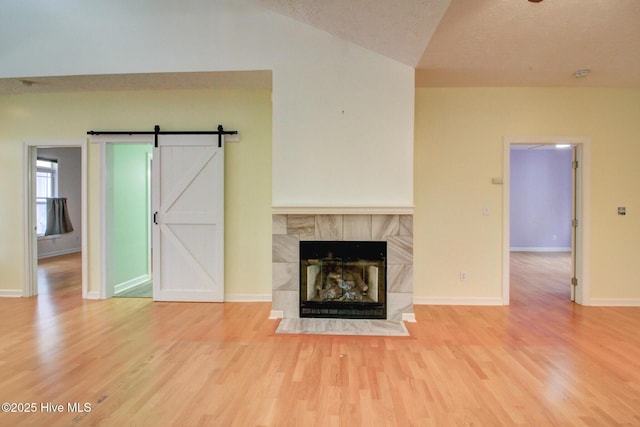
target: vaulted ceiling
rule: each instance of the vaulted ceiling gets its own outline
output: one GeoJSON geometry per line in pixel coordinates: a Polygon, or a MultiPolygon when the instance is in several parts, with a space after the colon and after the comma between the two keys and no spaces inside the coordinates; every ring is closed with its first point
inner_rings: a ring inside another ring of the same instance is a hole
{"type": "Polygon", "coordinates": [[[416,82],[418,86],[585,86],[640,87],[640,0],[545,0],[537,3],[523,0],[351,0],[347,2],[307,0],[253,0],[268,9],[306,23],[416,68],[416,82]],[[585,69],[591,70],[588,76],[576,78],[573,73],[585,69]]]}
{"type": "Polygon", "coordinates": [[[273,11],[305,23],[366,48],[411,66],[416,66],[422,56],[427,45],[452,0],[351,0],[347,1],[329,0],[324,1],[312,0],[253,0],[253,2],[273,11]]]}
{"type": "MultiPolygon", "coordinates": [[[[518,0],[249,0],[258,6],[307,24],[373,51],[416,68],[416,85],[420,87],[457,86],[569,86],[640,87],[640,0],[545,0],[538,2],[518,0]],[[574,72],[585,69],[590,71],[586,77],[575,77],[574,72]]],[[[89,76],[40,78],[38,88],[28,88],[15,79],[0,79],[0,93],[71,88],[83,90],[125,88],[129,86],[155,88],[183,88],[186,83],[182,73],[165,73],[156,75],[89,76]]],[[[208,85],[237,86],[239,77],[231,73],[194,73],[188,86],[208,85]]],[[[248,79],[251,87],[262,87],[270,85],[270,73],[247,73],[240,81],[248,79]]]]}

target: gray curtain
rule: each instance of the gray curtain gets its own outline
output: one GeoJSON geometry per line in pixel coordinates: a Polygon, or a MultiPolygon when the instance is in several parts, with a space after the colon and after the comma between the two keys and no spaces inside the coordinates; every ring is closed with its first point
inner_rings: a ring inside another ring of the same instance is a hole
{"type": "Polygon", "coordinates": [[[67,198],[48,198],[46,207],[47,211],[47,221],[45,233],[45,236],[50,235],[57,235],[71,232],[73,229],[69,216],[67,206],[67,198]]]}

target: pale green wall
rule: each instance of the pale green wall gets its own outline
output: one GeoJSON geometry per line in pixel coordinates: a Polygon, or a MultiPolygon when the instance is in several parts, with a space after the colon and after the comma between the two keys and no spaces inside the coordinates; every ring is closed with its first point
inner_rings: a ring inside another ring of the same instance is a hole
{"type": "Polygon", "coordinates": [[[148,273],[150,251],[149,242],[150,211],[149,200],[149,188],[150,178],[147,163],[153,148],[151,144],[114,144],[113,149],[113,216],[113,229],[111,235],[113,242],[111,258],[112,262],[112,283],[116,285],[144,276],[148,273]]]}
{"type": "Polygon", "coordinates": [[[428,298],[500,298],[502,288],[502,186],[491,184],[491,178],[503,176],[503,136],[586,136],[591,138],[591,224],[590,257],[591,299],[593,303],[607,303],[607,298],[639,302],[640,298],[640,264],[637,260],[640,249],[640,168],[636,165],[640,154],[640,89],[509,88],[436,88],[416,90],[415,158],[415,259],[414,274],[416,296],[428,298]],[[627,206],[627,216],[617,216],[617,206],[627,206]],[[459,281],[459,271],[467,271],[467,281],[459,281]],[[482,206],[489,207],[491,215],[482,216],[482,206]]]}
{"type": "MultiPolygon", "coordinates": [[[[168,130],[214,129],[221,123],[227,129],[240,130],[241,142],[228,144],[225,153],[225,272],[226,294],[271,294],[271,93],[267,90],[187,90],[183,91],[141,91],[0,95],[0,201],[0,290],[21,291],[24,278],[24,267],[23,157],[23,140],[85,138],[88,130],[128,129],[151,130],[157,124],[168,130]]],[[[88,152],[88,200],[89,292],[99,291],[100,259],[100,193],[99,188],[100,150],[97,144],[90,144],[88,152]]]]}

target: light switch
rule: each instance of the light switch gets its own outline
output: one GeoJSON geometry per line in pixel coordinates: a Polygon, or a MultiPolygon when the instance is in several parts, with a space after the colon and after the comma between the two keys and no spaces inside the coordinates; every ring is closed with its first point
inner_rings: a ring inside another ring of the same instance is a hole
{"type": "Polygon", "coordinates": [[[626,215],[626,207],[619,207],[617,208],[618,210],[618,215],[626,215]]]}

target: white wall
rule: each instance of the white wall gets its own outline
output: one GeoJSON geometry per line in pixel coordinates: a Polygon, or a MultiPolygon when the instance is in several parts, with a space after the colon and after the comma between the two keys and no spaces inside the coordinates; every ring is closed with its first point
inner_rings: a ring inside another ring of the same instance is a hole
{"type": "Polygon", "coordinates": [[[66,234],[54,237],[38,238],[38,257],[42,258],[81,251],[81,149],[73,147],[59,147],[57,148],[37,148],[38,155],[50,159],[54,159],[58,160],[58,197],[67,197],[67,205],[69,212],[69,216],[74,230],[66,234]]]}
{"type": "Polygon", "coordinates": [[[409,206],[413,204],[413,153],[414,69],[344,41],[309,26],[265,10],[244,0],[195,1],[184,4],[166,0],[133,2],[120,1],[79,3],[68,0],[54,3],[32,0],[4,8],[0,23],[4,35],[0,40],[3,61],[0,65],[0,77],[127,73],[250,70],[273,69],[273,182],[272,201],[274,205],[354,205],[409,206]]]}

